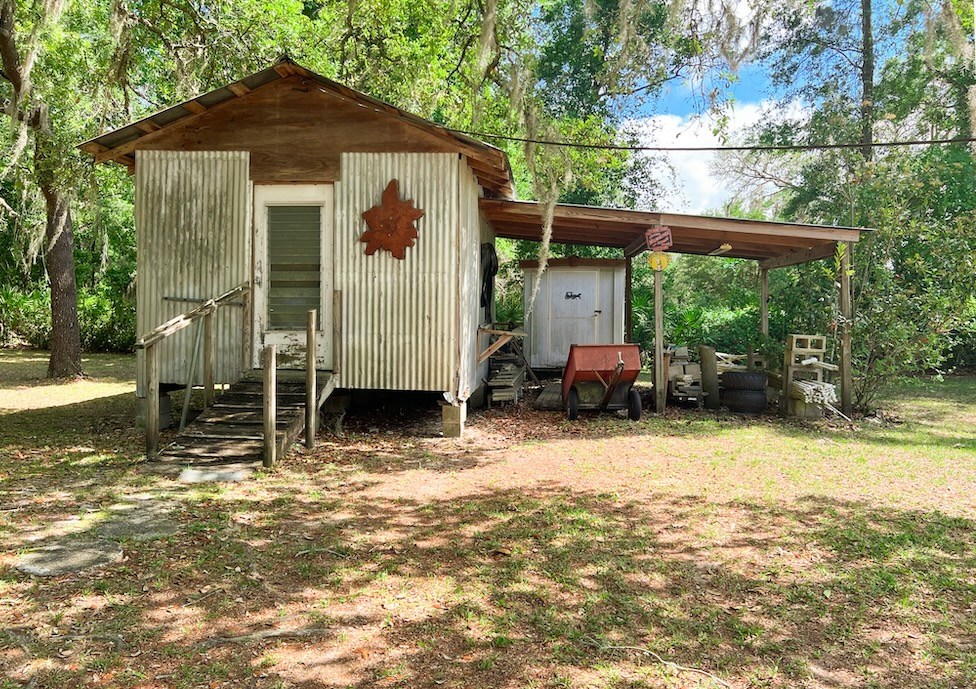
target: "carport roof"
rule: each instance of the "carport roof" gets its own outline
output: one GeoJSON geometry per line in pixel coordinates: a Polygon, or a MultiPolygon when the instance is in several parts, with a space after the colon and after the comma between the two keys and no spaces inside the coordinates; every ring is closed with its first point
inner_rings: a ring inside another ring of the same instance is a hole
{"type": "MultiPolygon", "coordinates": [[[[554,210],[551,241],[557,243],[622,248],[626,256],[633,257],[646,249],[644,234],[648,229],[664,226],[670,227],[673,243],[670,252],[705,255],[719,255],[760,261],[761,267],[772,268],[808,262],[833,255],[838,242],[857,242],[866,228],[857,228],[639,211],[557,203],[554,210]],[[723,245],[731,246],[723,251],[723,245]]],[[[544,204],[539,202],[484,198],[480,202],[481,210],[499,237],[537,241],[542,239],[544,204]]]]}

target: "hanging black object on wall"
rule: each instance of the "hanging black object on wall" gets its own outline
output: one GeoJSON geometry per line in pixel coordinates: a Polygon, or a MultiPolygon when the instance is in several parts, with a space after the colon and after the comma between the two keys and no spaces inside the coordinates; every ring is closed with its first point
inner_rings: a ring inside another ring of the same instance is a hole
{"type": "Polygon", "coordinates": [[[497,274],[499,266],[497,255],[494,245],[490,243],[483,243],[481,246],[481,266],[482,284],[480,304],[485,310],[485,314],[486,322],[490,323],[493,322],[494,294],[495,290],[494,279],[497,274]]]}

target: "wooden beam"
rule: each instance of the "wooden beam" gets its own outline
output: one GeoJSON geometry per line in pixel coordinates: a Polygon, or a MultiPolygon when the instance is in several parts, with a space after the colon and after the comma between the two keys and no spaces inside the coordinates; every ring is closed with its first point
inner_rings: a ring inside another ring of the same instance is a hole
{"type": "Polygon", "coordinates": [[[646,244],[647,244],[645,235],[642,233],[625,247],[624,253],[628,260],[643,253],[646,249],[646,244]]]}
{"type": "Polygon", "coordinates": [[[317,370],[317,349],[316,340],[318,320],[316,310],[312,309],[307,312],[306,335],[306,391],[305,414],[305,447],[314,450],[317,427],[318,410],[317,399],[317,382],[316,378],[317,370]]]}
{"type": "Polygon", "coordinates": [[[274,69],[282,78],[286,78],[293,75],[294,71],[292,65],[288,63],[279,63],[274,66],[274,69]]]}
{"type": "Polygon", "coordinates": [[[817,239],[840,241],[858,241],[861,231],[857,229],[828,226],[771,222],[770,221],[712,217],[708,216],[692,216],[677,214],[660,214],[660,224],[669,225],[674,231],[684,227],[703,229],[710,229],[735,233],[742,232],[765,235],[791,237],[805,237],[817,239]]]}
{"type": "Polygon", "coordinates": [[[241,82],[237,82],[227,86],[228,89],[238,97],[242,97],[247,94],[251,92],[251,89],[241,82]]]}
{"type": "Polygon", "coordinates": [[[628,343],[633,342],[632,317],[632,287],[633,273],[632,258],[628,256],[626,259],[625,276],[625,293],[624,297],[625,301],[624,328],[624,341],[628,343]]]}
{"type": "Polygon", "coordinates": [[[158,130],[162,127],[153,121],[148,119],[142,121],[135,123],[134,127],[135,126],[142,131],[146,133],[151,133],[158,130]]]}
{"type": "Polygon", "coordinates": [[[841,247],[839,284],[840,290],[839,302],[841,319],[839,325],[840,341],[841,411],[850,418],[853,410],[852,346],[851,341],[851,331],[853,319],[853,311],[851,281],[851,274],[853,242],[845,242],[841,247]]]}
{"type": "Polygon", "coordinates": [[[184,109],[194,114],[201,114],[209,109],[202,104],[194,100],[191,100],[181,104],[184,109]]]}
{"type": "Polygon", "coordinates": [[[833,242],[825,244],[808,249],[792,252],[762,261],[759,265],[760,269],[766,270],[783,267],[791,266],[822,259],[833,255],[836,250],[837,244],[833,242]]]}
{"type": "Polygon", "coordinates": [[[656,413],[661,414],[665,411],[667,382],[664,361],[663,305],[663,271],[658,270],[654,272],[654,316],[655,338],[655,356],[654,360],[655,370],[654,385],[655,407],[656,413]]]}
{"type": "Polygon", "coordinates": [[[145,420],[146,436],[146,455],[149,460],[154,460],[159,451],[160,391],[159,364],[158,347],[150,346],[145,349],[144,358],[146,394],[146,416],[145,420]]]}
{"type": "Polygon", "coordinates": [[[764,268],[760,268],[759,272],[760,290],[760,333],[765,336],[769,336],[769,296],[768,273],[768,269],[764,268]]]}
{"type": "Polygon", "coordinates": [[[215,398],[215,361],[216,357],[215,316],[215,312],[211,312],[204,316],[204,365],[203,369],[204,397],[204,407],[209,408],[214,404],[215,398]]]}
{"type": "Polygon", "coordinates": [[[262,351],[261,362],[263,369],[263,450],[263,466],[268,469],[273,468],[276,461],[277,447],[276,428],[277,418],[277,386],[276,353],[275,345],[266,345],[262,351]]]}

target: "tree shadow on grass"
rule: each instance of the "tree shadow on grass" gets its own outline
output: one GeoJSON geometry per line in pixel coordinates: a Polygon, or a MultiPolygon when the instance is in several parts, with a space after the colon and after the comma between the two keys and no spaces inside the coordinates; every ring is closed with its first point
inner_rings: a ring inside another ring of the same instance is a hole
{"type": "MultiPolygon", "coordinates": [[[[525,490],[487,490],[448,500],[376,499],[351,489],[307,500],[319,488],[306,485],[269,501],[265,495],[197,497],[192,505],[193,522],[184,533],[153,545],[130,545],[127,562],[95,587],[107,597],[127,602],[84,615],[68,607],[61,625],[86,624],[91,638],[74,647],[81,669],[56,676],[63,687],[81,682],[110,635],[126,635],[126,647],[114,662],[148,678],[169,673],[180,687],[215,681],[257,686],[456,687],[542,686],[603,687],[720,686],[719,681],[658,659],[703,670],[736,686],[930,688],[971,686],[976,677],[972,607],[976,602],[976,523],[937,512],[923,513],[817,498],[790,505],[715,502],[661,495],[637,502],[548,484],[525,490]],[[315,639],[271,639],[213,644],[214,639],[290,627],[323,630],[315,639]]],[[[68,577],[58,595],[69,601],[92,582],[68,577]]],[[[40,636],[29,638],[34,652],[56,654],[58,647],[40,636]]],[[[53,670],[37,670],[37,686],[55,686],[53,670]]]]}

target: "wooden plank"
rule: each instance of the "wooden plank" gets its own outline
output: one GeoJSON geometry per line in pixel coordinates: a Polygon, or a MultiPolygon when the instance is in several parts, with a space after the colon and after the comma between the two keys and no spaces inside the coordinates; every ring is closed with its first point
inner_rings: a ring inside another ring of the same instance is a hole
{"type": "Polygon", "coordinates": [[[840,333],[840,357],[841,397],[841,410],[848,417],[852,416],[853,406],[852,347],[851,338],[851,331],[853,320],[853,312],[851,274],[853,243],[849,242],[842,245],[839,282],[840,286],[840,297],[839,302],[841,314],[840,333]]]}
{"type": "Polygon", "coordinates": [[[180,104],[183,108],[194,114],[201,114],[207,111],[209,109],[204,105],[195,100],[190,100],[180,104]]]}
{"type": "MultiPolygon", "coordinates": [[[[213,106],[206,112],[181,119],[158,131],[96,156],[99,163],[136,150],[211,150],[250,151],[251,179],[265,182],[305,183],[332,182],[340,180],[340,157],[343,152],[434,152],[457,153],[464,145],[442,132],[369,108],[331,91],[314,88],[298,90],[298,76],[275,81],[252,91],[246,98],[233,98],[213,106]],[[296,132],[300,133],[303,145],[295,146],[296,132]]],[[[492,154],[492,163],[500,172],[505,168],[501,154],[492,154]]],[[[486,188],[495,189],[497,185],[489,182],[486,188]]]]}
{"type": "Polygon", "coordinates": [[[633,342],[632,323],[633,303],[633,294],[632,290],[633,274],[632,258],[629,255],[626,260],[625,277],[625,289],[624,298],[625,302],[624,306],[625,310],[624,317],[624,341],[628,343],[633,342]]]}
{"type": "Polygon", "coordinates": [[[231,84],[226,87],[237,96],[242,97],[247,94],[251,92],[251,89],[247,87],[244,83],[240,82],[235,83],[231,84]]]}
{"type": "Polygon", "coordinates": [[[267,345],[262,352],[262,364],[264,377],[263,414],[264,419],[263,464],[265,468],[273,468],[275,463],[277,446],[275,434],[277,417],[277,406],[276,383],[277,366],[275,345],[267,345]]]}
{"type": "Polygon", "coordinates": [[[790,266],[827,258],[833,255],[836,251],[837,243],[831,242],[826,244],[808,249],[788,253],[762,261],[759,265],[760,269],[767,270],[777,268],[790,266]]]}
{"type": "Polygon", "coordinates": [[[490,357],[495,352],[502,348],[513,337],[513,333],[507,332],[506,333],[499,335],[497,340],[486,348],[478,357],[478,364],[482,363],[490,357]]]}
{"type": "Polygon", "coordinates": [[[204,396],[204,408],[211,406],[215,400],[215,375],[216,343],[214,321],[215,317],[213,311],[204,317],[204,366],[203,370],[204,396]]]}
{"type": "Polygon", "coordinates": [[[151,330],[136,341],[135,345],[137,349],[147,347],[187,327],[197,319],[211,313],[232,299],[248,291],[250,286],[245,282],[217,297],[209,300],[192,310],[175,317],[151,330]]]}
{"type": "Polygon", "coordinates": [[[151,133],[159,130],[161,127],[153,121],[148,119],[135,123],[135,126],[142,131],[146,133],[151,133]]]}
{"type": "Polygon", "coordinates": [[[160,413],[159,364],[158,348],[154,346],[148,346],[145,351],[144,359],[146,388],[146,454],[148,459],[153,460],[159,451],[159,417],[160,413]]]}
{"type": "Polygon", "coordinates": [[[316,351],[317,312],[314,308],[307,312],[306,333],[306,389],[305,412],[305,444],[308,449],[313,449],[315,445],[316,423],[318,410],[317,401],[317,383],[316,379],[317,361],[316,351]]]}

